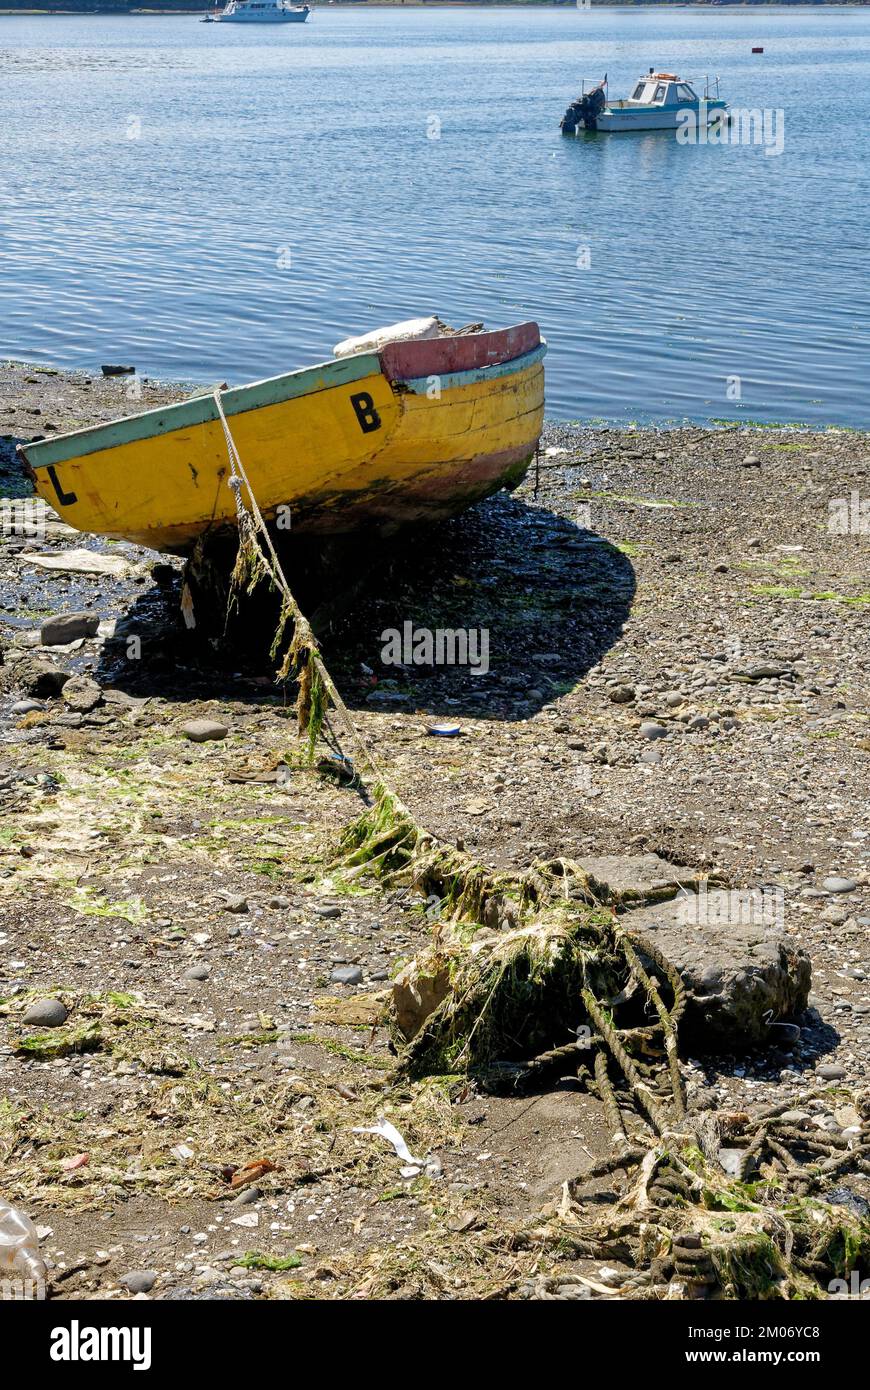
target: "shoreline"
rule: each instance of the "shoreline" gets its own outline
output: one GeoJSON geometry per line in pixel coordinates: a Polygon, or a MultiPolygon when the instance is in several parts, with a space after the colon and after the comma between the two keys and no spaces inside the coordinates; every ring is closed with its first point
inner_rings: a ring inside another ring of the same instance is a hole
{"type": "MultiPolygon", "coordinates": [[[[137,374],[104,378],[99,367],[63,368],[50,363],[0,356],[0,441],[4,435],[3,419],[26,417],[27,406],[16,411],[3,403],[7,394],[27,384],[27,377],[41,378],[44,393],[37,408],[44,432],[60,434],[95,423],[87,415],[88,403],[97,403],[102,411],[99,423],[136,413],[149,407],[177,402],[201,391],[207,383],[198,380],[137,374]],[[72,394],[69,400],[61,398],[56,420],[45,414],[58,400],[58,393],[49,390],[49,382],[72,394]],[[137,382],[142,390],[141,399],[130,401],[127,395],[131,382],[137,382]]],[[[682,430],[700,430],[712,433],[769,433],[782,431],[812,435],[861,435],[870,430],[835,422],[815,425],[805,421],[761,421],[753,418],[729,420],[720,416],[695,421],[684,417],[657,421],[599,417],[562,419],[546,415],[546,424],[552,427],[579,425],[586,431],[622,431],[628,434],[652,433],[665,435],[682,430]]],[[[242,386],[245,381],[228,383],[242,386]]]]}

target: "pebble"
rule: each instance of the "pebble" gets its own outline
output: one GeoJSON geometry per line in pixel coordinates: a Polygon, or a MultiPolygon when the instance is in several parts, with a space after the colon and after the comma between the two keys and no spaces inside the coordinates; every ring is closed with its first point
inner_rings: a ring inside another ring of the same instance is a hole
{"type": "Polygon", "coordinates": [[[662,763],[662,754],[656,749],[645,749],[640,756],[640,761],[645,764],[656,765],[662,763]]]}
{"type": "Polygon", "coordinates": [[[254,1184],[243,1189],[241,1193],[230,1203],[231,1207],[240,1207],[252,1205],[262,1198],[262,1191],[254,1184]]]}
{"type": "Polygon", "coordinates": [[[824,1080],[837,1080],[845,1078],[847,1074],[845,1067],[838,1063],[829,1063],[816,1067],[815,1075],[824,1080]]]}
{"type": "Polygon", "coordinates": [[[640,726],[640,732],[643,737],[649,740],[656,740],[666,737],[667,733],[667,729],[662,725],[654,721],[643,721],[640,726]]]}
{"type": "Polygon", "coordinates": [[[237,914],[243,914],[248,912],[249,908],[249,904],[247,898],[243,896],[230,895],[221,898],[221,904],[225,911],[237,914]]]}
{"type": "Polygon", "coordinates": [[[66,1022],[69,1015],[67,1008],[60,1000],[50,999],[36,1000],[26,1011],[22,1020],[23,1024],[31,1026],[52,1027],[60,1027],[66,1022]]]}
{"type": "Polygon", "coordinates": [[[622,703],[631,703],[635,698],[635,692],[633,688],[627,685],[616,685],[609,693],[609,697],[612,702],[617,704],[622,703]]]}
{"type": "Polygon", "coordinates": [[[180,727],[180,731],[185,737],[194,742],[203,742],[213,740],[221,740],[228,736],[229,730],[227,725],[216,721],[205,719],[199,719],[186,722],[180,727]]]}
{"type": "Polygon", "coordinates": [[[822,911],[821,916],[822,920],[833,925],[842,925],[848,920],[849,914],[847,910],[833,906],[827,908],[822,911]]]}
{"type": "Polygon", "coordinates": [[[332,970],[330,977],[332,982],[347,985],[355,985],[361,983],[363,979],[363,973],[361,968],[356,965],[339,966],[332,970]]]}
{"type": "Polygon", "coordinates": [[[705,716],[699,715],[692,718],[689,722],[687,726],[689,730],[703,730],[709,727],[710,720],[705,716]]]}
{"type": "Polygon", "coordinates": [[[45,707],[42,702],[30,699],[22,699],[14,703],[11,708],[11,714],[18,716],[22,716],[35,711],[41,710],[45,707]]]}
{"type": "Polygon", "coordinates": [[[315,915],[324,919],[338,919],[341,915],[341,909],[336,906],[327,906],[329,907],[315,908],[315,915]]]}
{"type": "Polygon", "coordinates": [[[139,1270],[129,1272],[121,1276],[117,1282],[134,1294],[150,1292],[159,1277],[156,1270],[139,1270]]]}
{"type": "Polygon", "coordinates": [[[184,974],[184,979],[194,981],[201,982],[208,979],[211,972],[209,967],[205,965],[197,965],[188,969],[184,974]]]}
{"type": "Polygon", "coordinates": [[[830,893],[846,893],[854,891],[857,886],[856,881],[850,878],[835,876],[831,876],[824,879],[822,886],[824,890],[830,893]]]}

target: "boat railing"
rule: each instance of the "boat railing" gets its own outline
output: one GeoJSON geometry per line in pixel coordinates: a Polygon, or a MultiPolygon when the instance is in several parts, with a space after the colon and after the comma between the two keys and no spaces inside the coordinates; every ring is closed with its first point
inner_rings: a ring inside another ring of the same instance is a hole
{"type": "Polygon", "coordinates": [[[587,94],[587,91],[591,91],[602,85],[607,89],[607,75],[602,78],[595,78],[581,77],[581,98],[587,94]]]}
{"type": "MultiPolygon", "coordinates": [[[[704,76],[704,100],[720,99],[720,79],[718,75],[711,78],[709,74],[704,76]]],[[[700,79],[690,84],[700,86],[700,79]]]]}

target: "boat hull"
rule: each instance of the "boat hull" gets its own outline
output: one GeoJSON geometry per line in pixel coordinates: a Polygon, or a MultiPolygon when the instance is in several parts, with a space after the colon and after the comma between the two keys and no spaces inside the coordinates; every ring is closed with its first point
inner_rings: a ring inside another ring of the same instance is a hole
{"type": "MultiPolygon", "coordinates": [[[[693,108],[685,106],[649,111],[635,108],[621,111],[617,108],[606,108],[596,119],[597,129],[607,133],[633,131],[662,130],[677,130],[685,119],[685,113],[693,108]]],[[[711,102],[702,107],[694,108],[694,116],[699,123],[709,125],[713,120],[717,120],[726,109],[726,102],[711,102]]]]}
{"type": "MultiPolygon", "coordinates": [[[[508,330],[386,345],[379,353],[361,354],[222,393],[222,405],[251,485],[264,516],[295,532],[327,535],[369,530],[385,536],[406,525],[449,517],[504,486],[514,487],[522,480],[537,446],[543,422],[545,346],[535,323],[508,330]]],[[[71,526],[184,555],[204,531],[234,523],[226,442],[214,399],[207,395],[98,427],[21,447],[39,493],[71,526]]]]}
{"type": "Polygon", "coordinates": [[[244,10],[230,14],[221,13],[212,17],[214,22],[224,23],[253,24],[271,24],[304,23],[308,18],[310,10],[306,8],[302,9],[287,9],[281,10],[276,8],[252,11],[244,10]]]}

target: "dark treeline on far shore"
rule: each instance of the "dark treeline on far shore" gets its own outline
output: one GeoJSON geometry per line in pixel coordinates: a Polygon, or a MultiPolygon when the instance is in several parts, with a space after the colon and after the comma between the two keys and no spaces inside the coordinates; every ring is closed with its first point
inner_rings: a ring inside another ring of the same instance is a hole
{"type": "MultiPolygon", "coordinates": [[[[141,0],[0,0],[0,15],[19,13],[91,14],[158,13],[199,13],[207,9],[221,8],[217,0],[141,0]]],[[[577,0],[307,0],[315,9],[326,4],[416,6],[470,5],[477,6],[512,4],[525,4],[574,6],[577,0]]],[[[693,5],[742,5],[869,4],[870,0],[689,0],[693,5]]],[[[688,0],[592,0],[592,4],[645,5],[685,5],[688,0]]]]}

